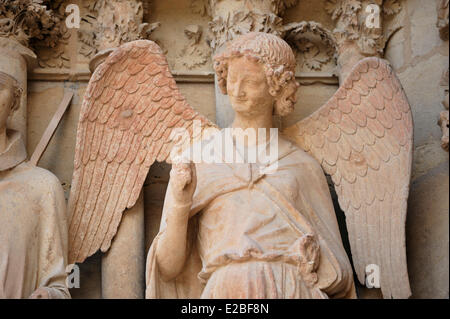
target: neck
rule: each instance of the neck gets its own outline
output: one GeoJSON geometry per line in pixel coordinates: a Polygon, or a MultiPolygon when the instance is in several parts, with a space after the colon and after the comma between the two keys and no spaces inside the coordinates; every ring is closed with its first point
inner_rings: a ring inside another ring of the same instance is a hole
{"type": "Polygon", "coordinates": [[[249,115],[244,114],[240,113],[236,113],[234,120],[232,124],[232,128],[243,128],[241,129],[253,128],[257,130],[259,128],[269,128],[273,127],[272,117],[272,113],[253,115],[255,114],[249,115]]]}
{"type": "Polygon", "coordinates": [[[4,152],[6,150],[8,143],[8,141],[6,133],[6,129],[5,127],[1,129],[0,130],[0,153],[4,152]]]}
{"type": "Polygon", "coordinates": [[[232,124],[232,128],[241,128],[242,130],[251,129],[255,129],[255,139],[248,137],[245,141],[245,146],[250,146],[258,144],[262,141],[264,137],[259,135],[259,129],[265,129],[265,141],[269,141],[270,135],[270,130],[273,126],[272,118],[272,114],[264,114],[248,116],[238,113],[236,113],[235,118],[232,124]]]}

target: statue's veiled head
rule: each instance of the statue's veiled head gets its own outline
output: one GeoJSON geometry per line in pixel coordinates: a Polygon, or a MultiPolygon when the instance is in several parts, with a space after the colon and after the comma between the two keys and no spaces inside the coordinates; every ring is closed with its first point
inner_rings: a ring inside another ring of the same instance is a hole
{"type": "Polygon", "coordinates": [[[8,118],[12,113],[12,112],[18,108],[20,101],[21,89],[15,79],[9,75],[3,72],[0,72],[0,129],[4,129],[8,118]]]}
{"type": "Polygon", "coordinates": [[[293,111],[296,100],[296,92],[299,85],[295,79],[295,68],[296,62],[294,53],[288,44],[280,38],[274,35],[258,32],[252,32],[239,37],[229,43],[225,51],[214,58],[214,66],[217,76],[219,86],[223,94],[228,94],[233,108],[236,112],[256,115],[261,112],[266,112],[269,107],[274,114],[284,116],[293,111]]]}

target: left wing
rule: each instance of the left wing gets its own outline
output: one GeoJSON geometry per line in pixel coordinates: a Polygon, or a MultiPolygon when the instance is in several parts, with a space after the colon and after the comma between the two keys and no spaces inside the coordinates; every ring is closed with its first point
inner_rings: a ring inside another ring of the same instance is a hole
{"type": "Polygon", "coordinates": [[[367,266],[373,264],[379,266],[381,287],[384,298],[406,298],[411,295],[408,277],[405,244],[405,226],[413,150],[413,125],[410,107],[400,82],[387,62],[374,56],[359,61],[345,81],[331,99],[313,114],[285,130],[284,134],[317,159],[326,173],[330,175],[335,185],[341,209],[345,212],[354,265],[359,281],[364,285],[367,266]]]}
{"type": "Polygon", "coordinates": [[[81,262],[99,250],[105,252],[109,249],[120,223],[125,210],[135,205],[150,167],[155,161],[170,162],[170,155],[176,143],[177,134],[171,134],[182,127],[192,136],[194,120],[199,120],[203,128],[216,126],[194,110],[187,102],[179,90],[169,68],[167,60],[159,46],[151,40],[137,40],[121,45],[96,69],[89,82],[81,107],[77,133],[72,184],[68,206],[69,216],[69,263],[81,262]]]}

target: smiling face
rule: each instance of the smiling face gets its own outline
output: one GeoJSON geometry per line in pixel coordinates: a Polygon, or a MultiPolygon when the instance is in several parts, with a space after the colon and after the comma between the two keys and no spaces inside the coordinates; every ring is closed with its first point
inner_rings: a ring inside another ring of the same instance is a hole
{"type": "Polygon", "coordinates": [[[234,110],[244,116],[244,112],[249,112],[249,116],[272,109],[274,115],[286,116],[293,111],[296,100],[296,92],[299,86],[295,78],[295,69],[296,61],[294,53],[288,44],[278,36],[261,32],[251,32],[240,36],[228,43],[224,51],[214,56],[214,69],[216,73],[218,86],[223,94],[229,95],[234,110]],[[248,82],[242,91],[248,96],[240,96],[233,92],[238,90],[235,85],[241,81],[252,82],[253,90],[248,82]],[[236,82],[230,85],[229,80],[236,82]]]}
{"type": "Polygon", "coordinates": [[[268,84],[266,75],[262,64],[253,61],[244,56],[232,58],[229,62],[227,78],[227,93],[229,96],[233,110],[237,113],[245,114],[247,116],[252,116],[269,113],[272,114],[273,110],[273,106],[275,101],[274,97],[270,93],[270,88],[268,84]]]}

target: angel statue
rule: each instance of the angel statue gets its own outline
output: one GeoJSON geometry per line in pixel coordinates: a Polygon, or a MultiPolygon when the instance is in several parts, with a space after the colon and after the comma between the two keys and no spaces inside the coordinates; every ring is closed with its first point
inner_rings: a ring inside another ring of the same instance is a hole
{"type": "Polygon", "coordinates": [[[148,252],[146,270],[146,298],[356,298],[352,266],[344,248],[324,171],[332,177],[342,209],[345,213],[355,271],[360,282],[365,283],[367,266],[376,265],[379,269],[381,289],[385,298],[407,298],[410,294],[405,251],[405,218],[411,168],[413,126],[410,108],[399,81],[386,61],[375,57],[365,58],[357,62],[334,96],[316,112],[277,135],[272,135],[272,114],[287,116],[293,109],[299,84],[294,80],[295,58],[290,46],[279,37],[264,33],[248,33],[230,42],[224,51],[216,56],[214,66],[221,90],[229,96],[235,117],[231,128],[194,142],[183,154],[199,145],[207,148],[216,138],[231,135],[231,152],[242,160],[175,162],[170,155],[177,142],[173,131],[182,127],[194,138],[196,121],[206,128],[216,127],[189,106],[177,87],[161,49],[153,41],[141,40],[128,43],[115,50],[97,69],[91,78],[82,106],[76,144],[74,180],[69,203],[70,219],[70,262],[80,262],[100,249],[105,252],[110,247],[124,210],[135,205],[150,166],[155,160],[173,163],[164,204],[160,229],[148,252]],[[277,147],[267,160],[250,161],[250,149],[267,150],[273,142],[277,147]],[[247,134],[253,128],[258,134],[247,134]],[[246,134],[244,139],[235,131],[246,134]]]}

